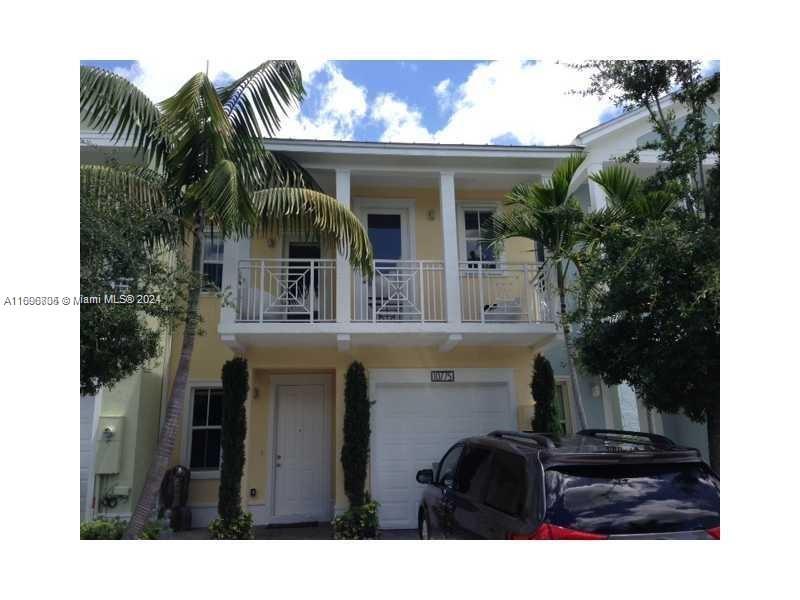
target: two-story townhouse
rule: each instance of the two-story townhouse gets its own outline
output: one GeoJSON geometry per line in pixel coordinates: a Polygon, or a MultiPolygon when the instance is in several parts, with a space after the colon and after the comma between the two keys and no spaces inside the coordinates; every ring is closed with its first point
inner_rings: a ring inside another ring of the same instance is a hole
{"type": "MultiPolygon", "coordinates": [[[[645,112],[636,110],[579,135],[570,147],[486,146],[289,140],[268,139],[267,147],[287,153],[311,171],[324,190],[355,211],[367,230],[375,252],[375,275],[370,279],[351,269],[342,255],[303,235],[235,240],[216,240],[210,231],[203,252],[203,270],[211,283],[200,304],[206,334],[197,340],[191,366],[180,438],[173,461],[193,468],[190,498],[196,525],[204,525],[216,515],[219,470],[220,372],[224,362],[237,354],[249,360],[250,384],[243,497],[257,524],[327,520],[346,508],[341,463],[344,375],[351,362],[358,359],[367,368],[372,402],[372,432],[368,487],[380,504],[382,528],[414,528],[419,490],[413,473],[436,460],[459,437],[496,428],[528,428],[533,405],[529,389],[533,354],[545,352],[556,370],[558,406],[566,430],[575,430],[563,341],[557,330],[552,291],[534,282],[539,257],[537,247],[515,239],[496,252],[481,244],[486,217],[503,208],[503,198],[515,183],[546,179],[560,159],[582,149],[588,156],[577,193],[588,211],[603,206],[602,190],[585,178],[653,133],[645,112]],[[219,291],[227,292],[231,301],[221,302],[219,291]]],[[[605,386],[598,378],[582,374],[579,379],[589,426],[659,431],[706,451],[705,429],[678,415],[657,415],[644,410],[628,386],[605,386]]],[[[179,332],[166,357],[164,391],[171,386],[180,346],[179,332]]],[[[108,147],[107,135],[82,134],[82,154],[108,147]]],[[[110,514],[128,515],[140,487],[136,487],[110,514]]],[[[123,452],[121,469],[149,459],[137,450],[135,458],[123,452]]],[[[658,167],[655,157],[644,155],[638,168],[645,174],[658,167]]],[[[149,406],[145,415],[130,415],[156,427],[159,415],[149,406]]],[[[112,149],[124,160],[124,149],[112,149]]]]}

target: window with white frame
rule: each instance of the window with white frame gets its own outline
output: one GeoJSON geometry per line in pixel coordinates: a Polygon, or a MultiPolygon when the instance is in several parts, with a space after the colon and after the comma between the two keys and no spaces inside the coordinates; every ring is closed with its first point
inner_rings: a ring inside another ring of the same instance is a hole
{"type": "Polygon", "coordinates": [[[207,387],[193,388],[192,394],[191,413],[188,454],[190,469],[197,471],[219,471],[221,456],[221,436],[222,402],[223,393],[221,388],[207,387]]]}
{"type": "Polygon", "coordinates": [[[477,268],[477,263],[487,263],[482,268],[495,268],[497,259],[495,249],[485,240],[491,237],[492,230],[491,223],[496,211],[495,207],[465,207],[462,213],[463,217],[462,246],[464,260],[468,261],[468,267],[477,268]]]}
{"type": "Polygon", "coordinates": [[[204,233],[204,237],[202,253],[202,263],[204,279],[204,290],[222,290],[222,284],[223,259],[224,245],[224,241],[219,232],[208,228],[204,233]]]}

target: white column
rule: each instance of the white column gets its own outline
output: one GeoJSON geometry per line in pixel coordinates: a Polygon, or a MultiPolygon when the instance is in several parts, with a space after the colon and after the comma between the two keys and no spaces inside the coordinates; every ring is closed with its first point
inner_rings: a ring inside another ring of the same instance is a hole
{"type": "Polygon", "coordinates": [[[440,172],[440,210],[442,223],[444,268],[446,297],[447,320],[451,323],[461,323],[461,310],[459,282],[458,235],[455,202],[454,172],[440,172]]]}
{"type": "MultiPolygon", "coordinates": [[[[239,283],[239,261],[250,259],[250,238],[243,238],[238,240],[226,238],[224,242],[223,259],[222,290],[223,296],[227,298],[227,302],[222,302],[221,313],[221,323],[233,323],[236,319],[236,311],[237,294],[239,283]]],[[[243,282],[244,287],[248,282],[243,282]]]]}
{"type": "Polygon", "coordinates": [[[603,166],[602,162],[587,164],[587,182],[589,190],[590,207],[592,211],[596,211],[606,207],[606,198],[605,193],[599,185],[590,179],[588,177],[602,170],[603,166]]]}
{"type": "MultiPolygon", "coordinates": [[[[346,256],[337,249],[336,276],[336,322],[349,324],[351,320],[350,306],[352,269],[346,256]]],[[[350,209],[350,169],[336,169],[336,199],[344,206],[350,209]]]]}

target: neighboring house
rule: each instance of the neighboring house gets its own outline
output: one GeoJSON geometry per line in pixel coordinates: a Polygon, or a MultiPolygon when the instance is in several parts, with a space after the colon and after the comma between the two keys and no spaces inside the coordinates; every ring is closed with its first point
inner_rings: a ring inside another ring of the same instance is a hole
{"type": "MultiPolygon", "coordinates": [[[[354,271],[335,249],[300,235],[235,240],[206,237],[202,266],[211,285],[199,300],[205,334],[197,339],[189,373],[185,413],[173,462],[192,467],[189,501],[196,525],[206,525],[216,514],[220,461],[221,367],[236,354],[247,358],[250,374],[243,497],[257,524],[328,520],[347,508],[340,457],[343,440],[344,375],[352,360],[362,361],[368,373],[372,415],[368,489],[379,503],[382,528],[415,528],[420,489],[414,473],[438,460],[456,439],[496,429],[529,429],[533,406],[529,388],[533,355],[546,352],[556,371],[561,414],[567,431],[576,429],[552,290],[531,281],[537,268],[535,247],[524,240],[509,240],[498,254],[480,244],[484,219],[503,208],[504,197],[516,183],[546,179],[559,161],[586,146],[591,169],[609,160],[592,145],[604,135],[585,140],[595,129],[580,135],[575,145],[559,147],[489,146],[288,140],[267,139],[266,147],[289,154],[312,173],[325,191],[349,207],[363,220],[375,252],[375,275],[371,280],[354,271]],[[223,303],[215,289],[231,292],[232,303],[223,303]]],[[[171,386],[180,350],[180,333],[169,348],[166,382],[135,394],[137,402],[113,404],[104,390],[101,416],[126,410],[120,474],[104,476],[103,489],[130,487],[130,498],[105,513],[129,514],[149,462],[162,397],[171,386]],[[134,422],[143,430],[131,433],[134,422]]],[[[588,425],[599,428],[651,428],[628,391],[605,387],[596,377],[580,377],[588,425]]],[[[82,157],[111,150],[106,136],[82,132],[82,157]]],[[[579,190],[592,208],[602,205],[595,188],[584,184],[579,190]]],[[[98,423],[95,436],[102,438],[103,422],[98,423]]],[[[112,149],[124,161],[125,148],[112,149]]],[[[658,425],[669,435],[666,417],[658,425]]]]}

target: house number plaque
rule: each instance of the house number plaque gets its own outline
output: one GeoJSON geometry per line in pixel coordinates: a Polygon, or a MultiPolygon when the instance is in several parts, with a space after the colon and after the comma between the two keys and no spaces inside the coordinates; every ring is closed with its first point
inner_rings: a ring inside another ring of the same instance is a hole
{"type": "Polygon", "coordinates": [[[431,370],[431,382],[455,382],[454,370],[431,370]]]}

